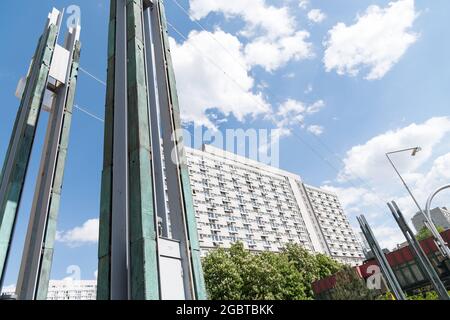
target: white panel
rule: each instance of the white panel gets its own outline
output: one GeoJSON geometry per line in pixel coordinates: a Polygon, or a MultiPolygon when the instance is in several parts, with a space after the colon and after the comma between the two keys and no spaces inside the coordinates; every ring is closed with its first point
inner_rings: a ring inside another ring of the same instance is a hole
{"type": "Polygon", "coordinates": [[[162,300],[185,300],[184,286],[183,277],[183,273],[182,269],[181,260],[172,258],[164,257],[160,257],[159,261],[160,263],[161,296],[162,300]]]}
{"type": "Polygon", "coordinates": [[[66,49],[58,45],[56,45],[50,69],[50,77],[51,77],[58,81],[62,83],[65,83],[66,79],[66,75],[67,75],[70,52],[66,49]]]}
{"type": "Polygon", "coordinates": [[[181,258],[180,251],[180,243],[177,241],[166,239],[160,238],[158,242],[159,252],[160,255],[179,259],[181,258]]]}

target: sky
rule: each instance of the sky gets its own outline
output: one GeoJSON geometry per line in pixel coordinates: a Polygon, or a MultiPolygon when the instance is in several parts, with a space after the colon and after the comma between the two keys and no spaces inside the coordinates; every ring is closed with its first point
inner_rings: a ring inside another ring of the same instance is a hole
{"type": "MultiPolygon", "coordinates": [[[[364,213],[383,246],[391,248],[404,240],[385,203],[395,199],[408,219],[417,211],[385,157],[386,152],[420,145],[423,150],[413,157],[406,153],[394,156],[393,160],[422,206],[432,190],[450,181],[450,41],[441,35],[450,27],[450,2],[446,0],[425,1],[421,0],[346,0],[338,1],[316,0],[165,0],[183,126],[189,131],[199,128],[220,132],[230,129],[272,129],[280,139],[279,168],[299,174],[306,183],[337,192],[354,229],[358,231],[356,216],[364,213]]],[[[14,94],[18,80],[25,74],[48,13],[52,7],[62,9],[74,4],[81,8],[82,68],[95,77],[80,71],[76,100],[78,106],[101,120],[104,116],[106,59],[109,0],[16,0],[0,2],[0,34],[3,45],[0,55],[0,159],[4,159],[19,102],[14,94]]],[[[71,265],[79,266],[81,279],[94,279],[97,268],[97,241],[103,145],[103,122],[75,108],[58,223],[58,232],[51,279],[73,277],[71,265]]],[[[5,285],[12,285],[16,282],[33,193],[48,114],[42,113],[17,223],[5,285]]],[[[447,193],[436,197],[435,205],[450,205],[447,193]]]]}

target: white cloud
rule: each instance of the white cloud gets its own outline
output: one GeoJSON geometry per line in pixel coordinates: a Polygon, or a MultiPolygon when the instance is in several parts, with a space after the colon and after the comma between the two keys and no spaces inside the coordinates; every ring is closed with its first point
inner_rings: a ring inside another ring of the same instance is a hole
{"type": "Polygon", "coordinates": [[[85,222],[82,226],[76,227],[72,229],[67,231],[57,232],[56,241],[64,243],[72,247],[77,247],[86,244],[93,244],[98,242],[99,224],[99,219],[90,219],[85,222]]]}
{"type": "Polygon", "coordinates": [[[336,69],[337,74],[355,76],[362,70],[369,69],[365,79],[373,80],[382,78],[400,59],[411,45],[418,40],[418,35],[411,31],[414,21],[418,15],[415,10],[414,0],[401,0],[394,2],[390,2],[386,8],[381,8],[375,5],[370,6],[363,15],[358,16],[355,24],[348,26],[341,22],[334,26],[328,33],[328,38],[324,44],[326,48],[324,62],[327,72],[336,69]]]}
{"type": "Polygon", "coordinates": [[[409,153],[402,153],[392,156],[397,166],[407,173],[416,169],[430,159],[434,147],[439,144],[446,134],[450,132],[450,117],[436,117],[430,119],[423,123],[419,124],[414,123],[408,126],[395,130],[389,131],[374,137],[364,144],[355,146],[348,151],[344,161],[345,166],[340,174],[341,180],[357,179],[361,178],[379,182],[392,177],[392,169],[385,156],[386,152],[412,147],[421,146],[422,150],[413,159],[409,153]]]}
{"type": "Polygon", "coordinates": [[[269,112],[271,108],[264,98],[261,93],[252,93],[255,81],[248,73],[249,68],[244,58],[240,41],[236,37],[217,29],[214,33],[193,31],[188,35],[188,40],[181,44],[177,43],[171,38],[171,46],[182,118],[186,122],[193,122],[197,125],[204,125],[210,128],[216,128],[206,114],[207,110],[215,108],[227,116],[233,114],[238,120],[243,121],[246,116],[254,116],[269,112]]]}
{"type": "MultiPolygon", "coordinates": [[[[313,105],[308,106],[307,110],[306,110],[308,114],[313,114],[318,112],[322,110],[325,106],[325,102],[323,100],[319,100],[312,104],[313,105]]],[[[312,86],[311,89],[312,91],[312,86]]]]}
{"type": "Polygon", "coordinates": [[[296,74],[293,72],[289,72],[291,73],[288,73],[282,76],[285,78],[286,78],[290,79],[295,78],[296,74]]]}
{"type": "Polygon", "coordinates": [[[308,84],[307,88],[304,90],[304,93],[307,94],[311,93],[313,91],[313,87],[312,84],[308,84]]]}
{"type": "Polygon", "coordinates": [[[276,113],[266,116],[273,121],[278,129],[280,129],[283,134],[279,137],[288,136],[292,133],[292,129],[296,127],[305,128],[310,132],[317,135],[323,134],[324,128],[318,125],[311,125],[306,127],[304,123],[306,117],[312,114],[320,111],[326,104],[321,100],[317,101],[310,105],[308,105],[300,101],[292,99],[288,99],[281,104],[280,104],[276,113]]]}
{"type": "Polygon", "coordinates": [[[310,5],[309,0],[300,0],[299,3],[299,7],[302,9],[306,9],[309,5],[309,3],[310,5]]]}
{"type": "Polygon", "coordinates": [[[306,111],[306,108],[302,102],[295,100],[291,99],[287,99],[283,104],[281,104],[278,110],[278,115],[283,116],[285,116],[291,113],[298,114],[300,114],[306,111]]]}
{"type": "Polygon", "coordinates": [[[309,11],[307,15],[309,20],[315,23],[320,23],[326,19],[326,15],[319,9],[313,9],[309,11]]]}
{"type": "MultiPolygon", "coordinates": [[[[387,202],[394,200],[402,211],[408,223],[412,226],[410,219],[418,210],[415,204],[388,162],[385,156],[385,152],[420,145],[424,149],[413,158],[410,153],[392,155],[393,160],[419,203],[423,209],[428,197],[436,188],[450,182],[450,153],[442,153],[442,150],[448,150],[449,144],[447,138],[450,132],[450,117],[434,117],[420,124],[413,124],[375,136],[363,144],[352,148],[347,152],[347,156],[344,160],[344,167],[340,173],[335,184],[329,183],[322,187],[338,194],[346,213],[352,216],[361,214],[365,215],[382,245],[391,249],[397,244],[405,241],[389,210],[386,205],[387,202]]],[[[450,199],[447,192],[433,201],[432,208],[439,206],[450,206],[450,199]]]]}
{"type": "Polygon", "coordinates": [[[297,61],[313,57],[312,45],[307,40],[310,34],[304,30],[297,30],[295,16],[291,14],[288,7],[275,7],[267,4],[265,0],[192,0],[190,3],[190,10],[192,15],[195,19],[199,20],[214,12],[221,13],[228,19],[235,18],[241,19],[245,22],[245,26],[239,34],[250,39],[245,48],[246,59],[251,67],[259,65],[267,71],[271,72],[283,66],[288,62],[292,60],[297,61]]]}
{"type": "Polygon", "coordinates": [[[288,36],[295,32],[295,18],[289,13],[289,9],[285,7],[278,8],[273,6],[267,5],[265,0],[229,0],[225,1],[221,0],[190,0],[190,11],[193,17],[198,20],[206,17],[209,13],[216,12],[222,13],[227,18],[233,18],[238,17],[246,22],[246,26],[242,34],[246,36],[253,36],[262,30],[272,39],[282,36],[288,36]]]}
{"type": "Polygon", "coordinates": [[[324,130],[325,129],[321,126],[317,125],[311,125],[307,127],[308,132],[309,132],[317,136],[319,136],[323,134],[324,130]]]}
{"type": "Polygon", "coordinates": [[[375,236],[379,241],[382,248],[388,248],[390,251],[396,248],[398,244],[405,242],[406,240],[403,234],[397,226],[384,225],[380,225],[372,228],[372,230],[375,236]]]}
{"type": "Polygon", "coordinates": [[[261,37],[248,44],[245,48],[246,59],[250,65],[258,65],[264,67],[266,71],[271,72],[283,66],[290,61],[299,61],[313,57],[312,46],[307,40],[310,36],[307,31],[299,31],[292,35],[283,37],[275,40],[265,37],[261,37]]]}

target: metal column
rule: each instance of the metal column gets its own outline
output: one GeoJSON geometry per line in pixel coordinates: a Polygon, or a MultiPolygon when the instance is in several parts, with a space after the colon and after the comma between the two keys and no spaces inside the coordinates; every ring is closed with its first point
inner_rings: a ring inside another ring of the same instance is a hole
{"type": "Polygon", "coordinates": [[[38,119],[41,109],[50,113],[35,191],[16,289],[18,298],[22,300],[46,299],[53,256],[53,251],[66,156],[68,147],[73,106],[76,87],[80,54],[80,26],[70,28],[66,37],[64,47],[58,45],[59,36],[64,14],[54,9],[50,14],[27,78],[27,84],[23,93],[18,92],[21,97],[21,105],[14,129],[2,176],[2,204],[8,195],[11,197],[5,211],[12,219],[8,221],[2,218],[0,228],[9,232],[8,250],[13,233],[14,223],[19,205],[35,134],[38,119]],[[8,189],[8,184],[15,183],[17,188],[8,189]],[[10,206],[13,198],[15,206],[10,206]],[[21,132],[25,126],[27,131],[21,132]]]}
{"type": "Polygon", "coordinates": [[[17,287],[18,298],[22,300],[30,300],[34,299],[43,300],[47,299],[47,294],[53,256],[54,241],[56,236],[56,227],[63,181],[64,171],[69,139],[75,93],[77,80],[80,55],[80,44],[79,40],[80,28],[71,29],[66,37],[65,48],[69,54],[65,82],[54,87],[55,99],[50,116],[35,193],[22,260],[17,287]]]}
{"type": "Polygon", "coordinates": [[[110,21],[104,162],[100,225],[98,299],[164,299],[174,297],[186,299],[202,299],[206,297],[201,266],[196,224],[189,178],[180,131],[181,126],[175,80],[172,68],[164,11],[162,1],[138,0],[112,0],[110,21]],[[174,274],[167,274],[167,269],[173,270],[174,274]]]}
{"type": "Polygon", "coordinates": [[[406,222],[401,212],[396,203],[393,201],[387,204],[391,212],[402,231],[409,244],[410,249],[414,255],[417,263],[424,276],[428,279],[435,289],[441,300],[450,300],[449,296],[444,285],[440,279],[437,273],[415,237],[414,234],[406,222]]]}
{"type": "Polygon", "coordinates": [[[406,297],[392,269],[374,235],[367,221],[363,215],[359,216],[361,217],[356,217],[359,223],[362,231],[372,251],[373,252],[385,278],[391,290],[395,296],[397,300],[406,300],[406,297]]]}
{"type": "Polygon", "coordinates": [[[22,96],[21,101],[2,172],[0,187],[0,287],[2,286],[4,278],[6,265],[14,229],[17,212],[19,208],[26,175],[30,158],[45,90],[46,90],[50,68],[56,43],[60,20],[59,12],[54,11],[50,14],[32,61],[31,67],[27,76],[26,85],[22,96]]]}

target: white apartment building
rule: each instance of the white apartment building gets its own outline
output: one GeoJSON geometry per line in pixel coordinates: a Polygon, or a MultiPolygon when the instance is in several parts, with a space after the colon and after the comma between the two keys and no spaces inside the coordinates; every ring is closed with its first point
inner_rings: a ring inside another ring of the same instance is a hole
{"type": "MultiPolygon", "coordinates": [[[[64,280],[50,280],[48,289],[47,300],[96,300],[97,280],[78,280],[66,279],[64,280]]],[[[3,290],[3,294],[10,295],[15,295],[15,288],[9,287],[3,290]]]]}
{"type": "Polygon", "coordinates": [[[96,280],[51,280],[49,284],[49,288],[47,298],[47,300],[96,300],[97,282],[96,280]]]}
{"type": "MultiPolygon", "coordinates": [[[[303,185],[300,176],[206,145],[202,151],[186,148],[195,208],[196,212],[200,245],[203,254],[215,247],[229,248],[234,242],[241,241],[247,249],[258,251],[279,251],[288,243],[301,244],[310,251],[323,253],[331,256],[340,261],[354,265],[363,261],[363,253],[345,216],[335,195],[333,195],[333,200],[325,205],[330,205],[330,218],[323,214],[322,207],[315,203],[315,189],[303,185]],[[346,240],[329,236],[328,229],[338,220],[343,222],[339,225],[349,235],[344,238],[350,242],[342,247],[339,246],[346,240]]],[[[330,193],[323,191],[324,195],[330,193]]]]}
{"type": "Polygon", "coordinates": [[[336,194],[309,185],[303,184],[303,189],[309,204],[308,209],[312,211],[317,219],[323,236],[328,247],[330,256],[341,262],[352,265],[357,265],[364,260],[363,248],[360,240],[350,225],[348,219],[343,210],[336,194]]]}

